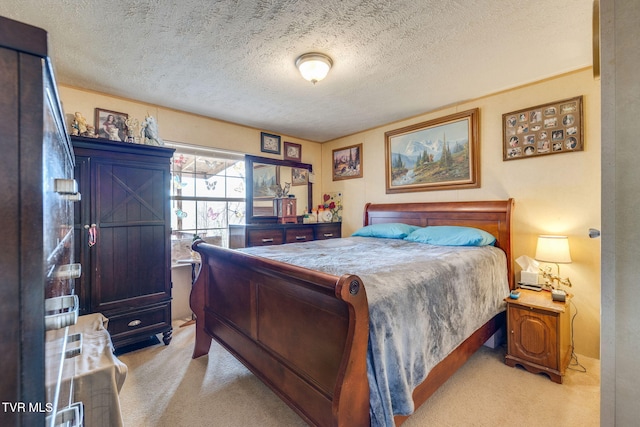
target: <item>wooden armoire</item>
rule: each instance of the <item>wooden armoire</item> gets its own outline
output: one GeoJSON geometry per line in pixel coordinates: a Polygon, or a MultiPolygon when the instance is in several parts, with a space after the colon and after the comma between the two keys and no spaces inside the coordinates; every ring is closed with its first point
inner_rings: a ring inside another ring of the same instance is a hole
{"type": "Polygon", "coordinates": [[[75,211],[76,258],[81,262],[85,274],[75,282],[79,297],[81,314],[100,312],[109,319],[108,329],[116,349],[151,339],[154,335],[162,333],[164,342],[167,346],[172,338],[171,308],[170,237],[170,162],[174,149],[82,137],[71,137],[76,159],[75,176],[82,194],[82,200],[75,211]]]}

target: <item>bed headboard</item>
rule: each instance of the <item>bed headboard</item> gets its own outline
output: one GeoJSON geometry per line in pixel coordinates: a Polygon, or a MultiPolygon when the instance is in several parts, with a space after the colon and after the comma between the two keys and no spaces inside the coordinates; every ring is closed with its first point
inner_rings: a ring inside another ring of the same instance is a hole
{"type": "Polygon", "coordinates": [[[369,203],[365,205],[364,216],[364,225],[395,222],[421,226],[448,225],[468,226],[478,228],[486,231],[497,237],[495,246],[500,248],[506,253],[509,285],[512,290],[515,285],[511,244],[511,214],[514,203],[513,199],[494,201],[445,202],[423,203],[375,204],[369,203]]]}

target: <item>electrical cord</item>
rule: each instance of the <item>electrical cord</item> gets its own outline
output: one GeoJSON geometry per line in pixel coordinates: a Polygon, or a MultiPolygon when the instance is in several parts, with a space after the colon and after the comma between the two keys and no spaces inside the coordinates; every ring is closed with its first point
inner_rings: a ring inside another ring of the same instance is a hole
{"type": "Polygon", "coordinates": [[[578,358],[575,352],[574,337],[574,324],[575,318],[578,313],[577,307],[574,302],[570,299],[570,303],[574,308],[574,313],[571,319],[571,357],[570,362],[567,368],[579,372],[586,373],[587,371],[586,367],[579,363],[578,358]]]}

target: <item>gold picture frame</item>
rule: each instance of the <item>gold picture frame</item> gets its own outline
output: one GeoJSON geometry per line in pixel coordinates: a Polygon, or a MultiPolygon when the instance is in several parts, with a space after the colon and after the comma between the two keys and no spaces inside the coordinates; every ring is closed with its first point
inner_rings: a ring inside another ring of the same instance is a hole
{"type": "Polygon", "coordinates": [[[386,132],[385,137],[386,194],[408,192],[462,189],[480,187],[479,138],[478,126],[479,108],[466,111],[386,132]]]}

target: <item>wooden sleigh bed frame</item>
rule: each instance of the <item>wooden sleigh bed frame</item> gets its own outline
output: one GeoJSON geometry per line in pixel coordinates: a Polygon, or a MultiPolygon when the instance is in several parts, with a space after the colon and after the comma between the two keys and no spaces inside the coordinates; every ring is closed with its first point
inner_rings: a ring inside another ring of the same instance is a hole
{"type": "MultiPolygon", "coordinates": [[[[355,275],[345,274],[339,277],[211,245],[198,241],[192,246],[201,256],[202,266],[191,292],[190,305],[196,317],[196,338],[193,359],[208,354],[213,337],[268,386],[309,424],[323,426],[366,426],[370,424],[369,405],[369,389],[366,364],[369,317],[365,284],[355,275]]],[[[506,252],[509,287],[513,290],[514,284],[511,245],[511,215],[513,199],[498,201],[390,204],[366,204],[364,214],[364,225],[398,222],[414,225],[464,225],[486,230],[497,238],[496,245],[506,252]]],[[[492,319],[469,337],[431,371],[426,379],[413,393],[415,408],[428,399],[504,322],[504,312],[492,319]]],[[[395,416],[397,426],[408,417],[395,416]]]]}

